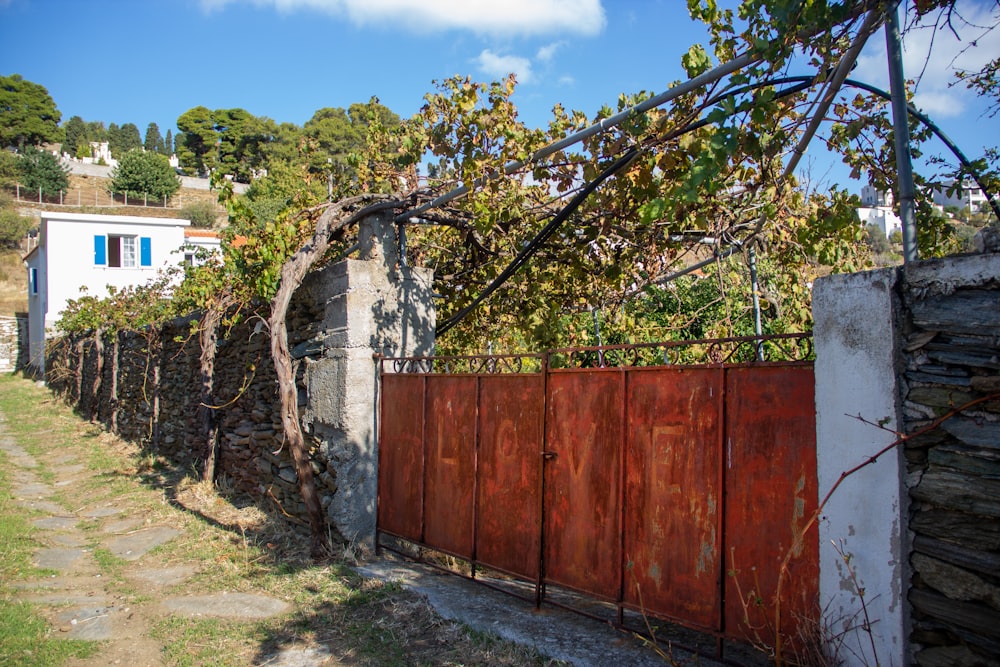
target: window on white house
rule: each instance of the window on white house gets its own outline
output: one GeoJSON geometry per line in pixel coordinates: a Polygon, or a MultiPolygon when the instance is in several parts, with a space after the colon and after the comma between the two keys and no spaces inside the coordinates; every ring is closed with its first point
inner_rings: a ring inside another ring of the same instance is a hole
{"type": "Polygon", "coordinates": [[[29,273],[29,284],[30,294],[34,295],[38,295],[38,271],[37,267],[31,267],[29,273]]]}
{"type": "Polygon", "coordinates": [[[151,259],[151,238],[127,235],[94,235],[94,263],[97,265],[120,268],[134,268],[138,266],[147,267],[152,265],[151,259]]]}
{"type": "Polygon", "coordinates": [[[136,264],[136,255],[135,248],[136,242],[134,236],[122,236],[110,235],[107,237],[108,249],[107,258],[109,267],[135,268],[136,264]]]}

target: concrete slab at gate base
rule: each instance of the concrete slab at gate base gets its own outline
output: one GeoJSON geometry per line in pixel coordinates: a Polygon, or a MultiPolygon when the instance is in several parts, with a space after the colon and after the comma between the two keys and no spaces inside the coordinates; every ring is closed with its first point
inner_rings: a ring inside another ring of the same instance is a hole
{"type": "MultiPolygon", "coordinates": [[[[903,529],[908,510],[901,448],[897,447],[886,452],[875,462],[846,477],[821,511],[819,526],[820,552],[820,604],[829,635],[843,635],[844,646],[838,655],[849,665],[875,664],[872,643],[882,665],[908,665],[909,616],[906,589],[910,578],[906,561],[908,538],[903,529]],[[870,619],[872,638],[861,629],[870,619]]],[[[894,442],[900,421],[899,391],[897,377],[896,269],[885,269],[856,274],[827,276],[815,282],[813,297],[817,420],[817,470],[820,502],[843,474],[894,442]]]]}

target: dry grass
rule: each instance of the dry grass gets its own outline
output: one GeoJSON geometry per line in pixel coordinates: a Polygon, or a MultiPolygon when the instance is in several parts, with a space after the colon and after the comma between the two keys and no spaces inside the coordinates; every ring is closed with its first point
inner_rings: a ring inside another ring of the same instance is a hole
{"type": "Polygon", "coordinates": [[[8,250],[0,252],[0,315],[12,316],[16,313],[27,313],[27,271],[23,263],[20,252],[16,250],[8,250]]]}

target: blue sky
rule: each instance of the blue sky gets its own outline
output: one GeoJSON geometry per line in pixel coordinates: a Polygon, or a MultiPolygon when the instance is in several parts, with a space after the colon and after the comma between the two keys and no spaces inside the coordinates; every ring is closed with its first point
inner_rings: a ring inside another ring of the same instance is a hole
{"type": "MultiPolygon", "coordinates": [[[[592,115],[603,105],[615,106],[619,93],[661,92],[683,76],[679,58],[693,42],[705,41],[705,30],[690,20],[682,0],[0,0],[0,75],[18,74],[47,88],[66,120],[76,114],[85,120],[136,124],[143,134],[150,121],[175,132],[176,118],[192,107],[243,108],[252,114],[301,125],[320,107],[347,107],[375,96],[402,117],[416,113],[435,81],[460,73],[485,82],[516,70],[520,84],[515,98],[524,121],[533,127],[546,124],[554,103],[592,115]]],[[[968,28],[957,43],[949,31],[917,30],[907,34],[905,64],[907,78],[921,76],[916,101],[970,157],[980,157],[985,147],[1000,145],[1000,119],[984,116],[984,104],[960,87],[947,88],[949,64],[956,61],[971,66],[1000,56],[1000,33],[968,28]],[[958,56],[960,49],[974,39],[978,46],[958,56]],[[934,39],[935,57],[927,61],[927,46],[934,39]]],[[[874,36],[852,77],[887,87],[884,36],[874,36]]],[[[1000,11],[993,0],[961,0],[958,7],[973,24],[994,23],[1000,11]]],[[[859,190],[839,167],[828,168],[828,159],[816,148],[811,150],[813,177],[859,190]]]]}

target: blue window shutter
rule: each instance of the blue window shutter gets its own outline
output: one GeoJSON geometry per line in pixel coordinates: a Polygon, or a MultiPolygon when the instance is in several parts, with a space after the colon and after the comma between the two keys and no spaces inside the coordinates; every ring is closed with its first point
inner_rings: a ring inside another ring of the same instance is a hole
{"type": "Polygon", "coordinates": [[[105,235],[94,235],[94,265],[106,265],[107,261],[106,256],[107,252],[106,239],[105,235]]]}
{"type": "Polygon", "coordinates": [[[29,272],[29,276],[30,294],[34,295],[38,294],[38,270],[36,267],[32,267],[29,272]]]}
{"type": "Polygon", "coordinates": [[[151,237],[140,237],[140,266],[151,266],[151,237]]]}

